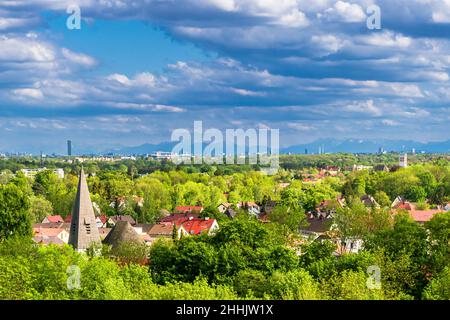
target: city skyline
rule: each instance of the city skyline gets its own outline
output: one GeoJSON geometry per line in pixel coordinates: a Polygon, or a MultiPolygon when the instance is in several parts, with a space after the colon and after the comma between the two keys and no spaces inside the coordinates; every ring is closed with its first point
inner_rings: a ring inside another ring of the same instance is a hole
{"type": "Polygon", "coordinates": [[[83,141],[83,149],[100,151],[120,147],[169,142],[171,130],[192,127],[194,120],[202,120],[208,128],[274,128],[280,130],[280,146],[304,145],[320,139],[405,140],[424,142],[449,140],[448,123],[450,119],[449,96],[450,43],[447,35],[450,30],[450,6],[447,1],[339,1],[325,0],[312,4],[302,0],[264,1],[203,0],[178,3],[167,1],[135,1],[133,5],[121,2],[84,0],[77,2],[81,15],[81,30],[68,30],[67,4],[44,0],[23,2],[1,1],[0,11],[0,151],[25,151],[29,148],[64,153],[66,141],[83,141]],[[367,29],[368,9],[374,3],[381,9],[381,30],[367,29]]]}

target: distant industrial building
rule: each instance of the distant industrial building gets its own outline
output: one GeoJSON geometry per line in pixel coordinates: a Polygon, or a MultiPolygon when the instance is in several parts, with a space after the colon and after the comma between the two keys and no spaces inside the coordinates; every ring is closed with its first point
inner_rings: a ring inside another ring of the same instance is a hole
{"type": "Polygon", "coordinates": [[[60,168],[56,169],[49,169],[43,168],[40,168],[36,169],[22,169],[20,170],[25,176],[29,178],[33,178],[37,173],[47,170],[51,171],[57,175],[58,175],[59,178],[63,179],[65,175],[64,172],[64,170],[60,168]]]}

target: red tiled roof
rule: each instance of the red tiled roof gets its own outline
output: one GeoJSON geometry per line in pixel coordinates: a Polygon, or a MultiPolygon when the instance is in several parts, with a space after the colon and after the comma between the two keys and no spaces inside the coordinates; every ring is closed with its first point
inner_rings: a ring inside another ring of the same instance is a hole
{"type": "Polygon", "coordinates": [[[189,213],[187,214],[183,213],[179,213],[177,214],[172,214],[169,216],[165,217],[160,220],[160,222],[174,222],[181,219],[189,219],[190,217],[194,218],[198,218],[199,216],[195,214],[189,213]]]}
{"type": "Polygon", "coordinates": [[[149,230],[148,233],[151,236],[164,235],[168,236],[172,235],[173,231],[173,224],[169,222],[165,222],[167,223],[161,223],[153,225],[149,230]]]}
{"type": "Polygon", "coordinates": [[[105,214],[103,214],[99,216],[100,219],[103,224],[105,224],[107,222],[108,218],[105,214]]]}
{"type": "Polygon", "coordinates": [[[432,209],[434,210],[412,210],[409,212],[411,217],[417,222],[425,222],[431,220],[433,217],[435,215],[442,212],[443,211],[436,209],[432,209]]]}
{"type": "Polygon", "coordinates": [[[215,219],[196,219],[188,220],[184,219],[184,221],[180,219],[180,220],[176,222],[177,226],[181,226],[190,234],[192,234],[197,235],[210,230],[215,221],[215,219]]]}
{"type": "Polygon", "coordinates": [[[203,209],[203,207],[201,206],[177,206],[175,209],[176,212],[201,212],[203,209]]]}
{"type": "Polygon", "coordinates": [[[62,228],[47,228],[39,227],[37,228],[33,228],[33,231],[36,236],[43,236],[52,237],[56,237],[62,232],[66,230],[62,228]]]}
{"type": "Polygon", "coordinates": [[[110,218],[115,224],[118,221],[128,221],[131,225],[135,225],[136,223],[132,216],[128,215],[114,215],[116,216],[111,216],[110,218]]]}
{"type": "Polygon", "coordinates": [[[411,203],[407,202],[401,202],[394,207],[396,209],[401,209],[410,211],[413,210],[413,205],[412,207],[411,203]]]}
{"type": "Polygon", "coordinates": [[[69,223],[71,223],[72,217],[72,215],[68,214],[70,215],[68,215],[64,218],[64,222],[69,223]]]}
{"type": "Polygon", "coordinates": [[[48,216],[46,217],[49,222],[52,223],[64,222],[64,219],[59,215],[55,215],[51,216],[48,216]]]}
{"type": "Polygon", "coordinates": [[[53,236],[49,237],[45,236],[35,236],[32,238],[34,242],[39,243],[46,245],[52,244],[56,244],[60,245],[65,244],[60,238],[53,236]]]}

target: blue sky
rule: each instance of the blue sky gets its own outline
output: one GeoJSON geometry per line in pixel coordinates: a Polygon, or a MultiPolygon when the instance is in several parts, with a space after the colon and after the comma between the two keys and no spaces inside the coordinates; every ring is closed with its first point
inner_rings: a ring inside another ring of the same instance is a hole
{"type": "Polygon", "coordinates": [[[101,150],[116,147],[169,141],[172,130],[179,128],[192,129],[194,120],[203,120],[205,128],[279,128],[281,146],[307,143],[319,139],[399,139],[425,142],[450,139],[448,124],[450,120],[450,2],[446,0],[348,1],[324,0],[315,1],[297,0],[135,0],[94,0],[64,1],[42,0],[17,1],[5,0],[0,3],[0,151],[43,150],[47,152],[64,152],[66,139],[71,139],[80,149],[101,150]],[[82,30],[66,29],[68,3],[80,5],[82,20],[82,30]],[[366,28],[367,8],[374,3],[381,8],[381,31],[366,28]]]}

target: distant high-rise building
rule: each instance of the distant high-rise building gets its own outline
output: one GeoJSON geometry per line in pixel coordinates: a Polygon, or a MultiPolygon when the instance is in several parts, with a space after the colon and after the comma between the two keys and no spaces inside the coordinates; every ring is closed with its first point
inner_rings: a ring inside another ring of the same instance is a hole
{"type": "Polygon", "coordinates": [[[379,147],[378,153],[380,154],[384,154],[384,148],[383,147],[379,147]]]}
{"type": "Polygon", "coordinates": [[[407,154],[405,153],[406,154],[401,154],[399,157],[399,166],[403,168],[406,168],[408,165],[407,154]]]}
{"type": "Polygon", "coordinates": [[[308,152],[308,149],[306,147],[305,149],[305,153],[307,156],[308,152]]]}
{"type": "Polygon", "coordinates": [[[99,233],[96,222],[93,206],[91,201],[87,183],[83,168],[82,168],[80,173],[77,193],[72,211],[72,219],[70,227],[69,241],[68,243],[75,249],[79,251],[84,251],[94,243],[101,243],[99,233]]]}
{"type": "Polygon", "coordinates": [[[71,140],[67,140],[67,154],[68,156],[72,156],[72,142],[71,140]]]}

